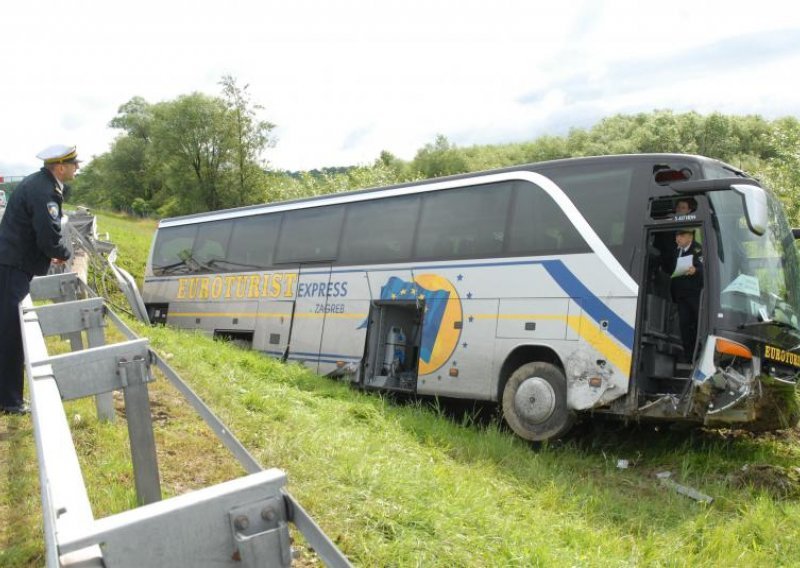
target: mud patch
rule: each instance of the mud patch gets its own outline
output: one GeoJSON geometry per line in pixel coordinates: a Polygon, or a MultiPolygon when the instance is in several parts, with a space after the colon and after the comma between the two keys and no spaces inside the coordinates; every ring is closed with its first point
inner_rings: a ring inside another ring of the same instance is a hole
{"type": "Polygon", "coordinates": [[[775,497],[785,499],[800,498],[800,467],[785,467],[767,464],[749,464],[742,467],[741,470],[731,475],[730,482],[733,487],[740,488],[745,488],[749,487],[766,492],[775,497]]]}

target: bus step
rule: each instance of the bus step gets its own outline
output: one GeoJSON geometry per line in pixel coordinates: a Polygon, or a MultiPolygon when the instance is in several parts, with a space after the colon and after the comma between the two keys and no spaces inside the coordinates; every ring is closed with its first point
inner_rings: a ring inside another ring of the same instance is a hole
{"type": "Polygon", "coordinates": [[[675,415],[678,411],[680,400],[675,394],[664,394],[657,395],[638,408],[638,412],[647,416],[658,416],[675,415]]]}
{"type": "Polygon", "coordinates": [[[690,377],[686,376],[662,377],[654,378],[652,382],[652,387],[649,392],[661,394],[662,395],[681,394],[686,387],[687,382],[690,377]]]}

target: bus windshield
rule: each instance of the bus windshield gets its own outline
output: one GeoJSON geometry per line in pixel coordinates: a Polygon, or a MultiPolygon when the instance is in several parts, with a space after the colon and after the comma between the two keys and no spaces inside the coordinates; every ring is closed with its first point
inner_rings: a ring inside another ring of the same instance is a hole
{"type": "Polygon", "coordinates": [[[726,319],[739,325],[745,325],[761,322],[774,322],[800,329],[798,318],[800,312],[800,270],[793,236],[780,203],[773,195],[768,194],[768,209],[769,221],[767,230],[761,237],[748,230],[741,196],[732,191],[719,191],[708,194],[718,222],[718,254],[716,259],[707,259],[707,263],[714,261],[719,263],[721,309],[726,319]]]}

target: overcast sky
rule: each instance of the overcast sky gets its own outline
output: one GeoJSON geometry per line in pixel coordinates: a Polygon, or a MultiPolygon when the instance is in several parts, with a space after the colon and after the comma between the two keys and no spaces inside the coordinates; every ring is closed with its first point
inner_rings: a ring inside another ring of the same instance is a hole
{"type": "Polygon", "coordinates": [[[34,154],[53,143],[76,144],[83,159],[106,152],[119,132],[107,127],[121,105],[136,95],[154,104],[196,91],[218,96],[220,77],[231,73],[264,108],[262,117],[276,124],[277,144],[263,156],[273,168],[293,170],[372,163],[384,149],[406,160],[440,132],[460,146],[530,140],[544,134],[563,135],[572,127],[588,127],[607,115],[664,109],[761,115],[768,119],[800,113],[800,3],[785,1],[584,1],[484,0],[324,1],[294,0],[90,1],[31,0],[0,3],[0,175],[23,175],[40,167],[34,154]]]}

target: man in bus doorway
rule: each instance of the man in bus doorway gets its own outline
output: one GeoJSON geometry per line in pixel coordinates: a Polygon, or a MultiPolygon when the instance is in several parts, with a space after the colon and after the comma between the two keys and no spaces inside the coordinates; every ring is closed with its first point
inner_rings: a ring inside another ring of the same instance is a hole
{"type": "Polygon", "coordinates": [[[687,215],[695,211],[696,207],[696,203],[694,199],[690,198],[681,198],[676,202],[675,209],[675,217],[687,215]]]}
{"type": "Polygon", "coordinates": [[[677,245],[675,267],[673,271],[671,282],[671,292],[673,300],[677,305],[683,350],[683,362],[691,364],[697,336],[697,327],[699,315],[700,297],[703,287],[703,260],[702,247],[694,239],[694,231],[690,229],[679,229],[675,235],[675,241],[677,245]]]}
{"type": "Polygon", "coordinates": [[[0,328],[4,336],[0,339],[0,414],[27,414],[29,410],[23,399],[23,377],[24,357],[19,316],[19,303],[28,295],[31,278],[46,274],[52,261],[59,264],[71,257],[71,251],[61,232],[62,205],[65,183],[73,179],[79,166],[76,147],[58,145],[47,148],[36,156],[43,161],[43,166],[39,171],[28,176],[18,185],[8,201],[0,227],[0,328]]]}

